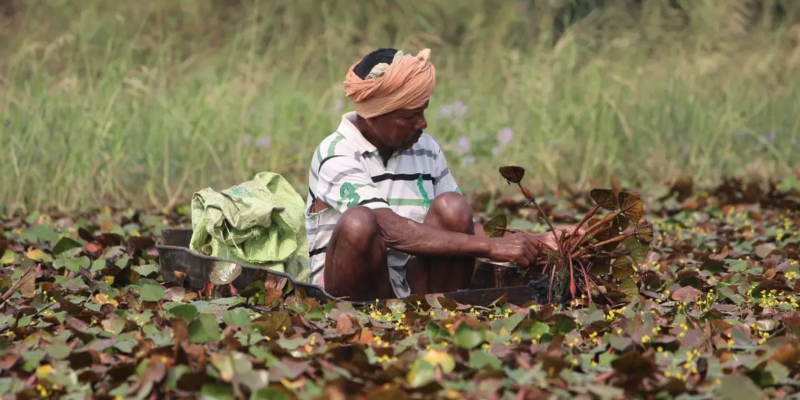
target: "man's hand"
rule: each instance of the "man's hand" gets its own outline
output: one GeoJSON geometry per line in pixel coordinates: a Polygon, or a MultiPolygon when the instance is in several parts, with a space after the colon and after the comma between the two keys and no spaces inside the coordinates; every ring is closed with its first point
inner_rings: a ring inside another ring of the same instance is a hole
{"type": "Polygon", "coordinates": [[[539,252],[531,240],[529,235],[522,233],[517,233],[493,239],[487,258],[494,261],[503,262],[510,262],[515,263],[520,267],[526,267],[534,261],[539,252]]]}

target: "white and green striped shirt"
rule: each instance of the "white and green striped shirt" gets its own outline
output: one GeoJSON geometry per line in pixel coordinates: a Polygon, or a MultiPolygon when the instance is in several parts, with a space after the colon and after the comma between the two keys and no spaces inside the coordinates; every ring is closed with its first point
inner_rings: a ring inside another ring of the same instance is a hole
{"type": "MultiPolygon", "coordinates": [[[[310,252],[313,282],[323,287],[325,252],[333,230],[342,213],[349,208],[361,205],[373,209],[388,208],[403,217],[422,223],[433,199],[445,192],[461,192],[447,166],[444,154],[436,141],[425,132],[411,149],[393,154],[385,166],[375,146],[365,139],[355,125],[356,112],[343,114],[341,123],[336,131],[321,142],[314,153],[309,172],[309,191],[306,207],[306,226],[310,252]],[[315,214],[308,213],[317,197],[332,207],[315,214]]],[[[406,279],[405,266],[410,256],[399,251],[388,249],[388,261],[391,282],[396,296],[401,299],[411,293],[406,279]]]]}

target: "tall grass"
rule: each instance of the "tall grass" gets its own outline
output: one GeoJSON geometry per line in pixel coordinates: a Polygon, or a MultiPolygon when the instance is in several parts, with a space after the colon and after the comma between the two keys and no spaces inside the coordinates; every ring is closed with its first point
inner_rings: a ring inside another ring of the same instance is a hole
{"type": "Polygon", "coordinates": [[[533,187],[546,191],[561,182],[577,188],[606,183],[612,172],[627,185],[643,187],[686,174],[707,185],[723,176],[778,176],[800,166],[800,67],[800,27],[756,18],[741,10],[733,20],[729,1],[693,0],[681,15],[655,0],[633,11],[624,1],[610,1],[560,31],[552,27],[560,11],[532,1],[442,0],[394,2],[386,0],[253,0],[227,3],[209,0],[81,0],[19,1],[16,14],[0,21],[0,203],[7,212],[49,208],[73,210],[108,204],[163,207],[188,200],[193,192],[205,187],[224,188],[266,169],[287,175],[301,194],[306,193],[307,167],[316,144],[335,129],[347,106],[341,85],[347,68],[375,47],[394,46],[411,52],[430,46],[439,78],[428,115],[430,131],[445,149],[452,170],[465,191],[499,183],[496,166],[515,162],[529,169],[533,187]]]}

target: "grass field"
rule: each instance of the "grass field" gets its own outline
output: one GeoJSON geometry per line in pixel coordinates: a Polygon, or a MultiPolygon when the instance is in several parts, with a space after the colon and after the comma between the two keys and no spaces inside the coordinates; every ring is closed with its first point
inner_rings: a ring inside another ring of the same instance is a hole
{"type": "Polygon", "coordinates": [[[107,204],[158,208],[186,201],[193,191],[210,186],[221,188],[252,177],[258,171],[269,170],[287,174],[302,195],[306,192],[307,166],[316,143],[331,132],[347,107],[342,88],[345,70],[371,49],[390,45],[411,51],[432,47],[439,80],[428,115],[430,132],[445,146],[451,168],[466,191],[501,183],[495,174],[499,161],[526,166],[537,190],[551,190],[560,182],[582,189],[605,183],[612,172],[626,185],[640,188],[690,174],[702,185],[724,176],[777,177],[800,166],[800,120],[795,114],[800,107],[800,30],[797,25],[775,26],[734,5],[755,2],[696,0],[682,16],[653,0],[634,14],[616,5],[595,11],[554,38],[551,27],[555,10],[526,1],[414,2],[365,1],[357,4],[343,0],[242,1],[232,6],[209,0],[80,1],[16,1],[16,12],[0,19],[0,161],[0,202],[7,213],[43,209],[76,210],[107,204]]]}

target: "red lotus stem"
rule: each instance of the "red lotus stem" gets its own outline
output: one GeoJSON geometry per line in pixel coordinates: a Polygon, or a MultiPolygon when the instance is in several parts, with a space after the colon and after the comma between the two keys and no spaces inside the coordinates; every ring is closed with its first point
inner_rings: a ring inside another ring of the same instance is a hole
{"type": "Polygon", "coordinates": [[[573,252],[580,244],[584,239],[584,238],[590,234],[594,234],[603,229],[608,229],[608,227],[602,227],[606,224],[612,221],[620,213],[619,211],[608,215],[596,224],[591,227],[585,231],[583,235],[581,235],[578,241],[574,243],[570,249],[570,252],[573,252]]]}
{"type": "Polygon", "coordinates": [[[575,299],[576,287],[574,277],[574,270],[573,265],[572,258],[569,258],[570,278],[570,287],[569,287],[572,299],[574,300],[575,299]]]}
{"type": "Polygon", "coordinates": [[[620,242],[625,240],[635,235],[635,233],[633,232],[629,232],[613,238],[597,243],[591,246],[595,248],[607,245],[608,244],[620,242]]]}
{"type": "Polygon", "coordinates": [[[591,296],[589,284],[590,282],[590,278],[585,267],[580,259],[576,259],[576,260],[580,267],[583,274],[584,274],[585,286],[585,292],[588,298],[590,307],[594,303],[591,296]]]}
{"type": "Polygon", "coordinates": [[[532,193],[520,183],[517,184],[523,195],[531,201],[536,207],[544,219],[553,234],[556,243],[559,248],[558,250],[563,254],[563,246],[559,243],[557,235],[553,226],[546,214],[539,205],[532,193]]]}
{"type": "Polygon", "coordinates": [[[554,282],[556,266],[554,264],[551,269],[549,286],[548,289],[548,302],[552,304],[552,287],[554,282]]]}
{"type": "Polygon", "coordinates": [[[600,207],[601,206],[597,205],[596,206],[586,213],[579,223],[577,224],[571,233],[570,236],[575,236],[581,227],[592,217],[593,217],[600,208],[600,207]]]}

